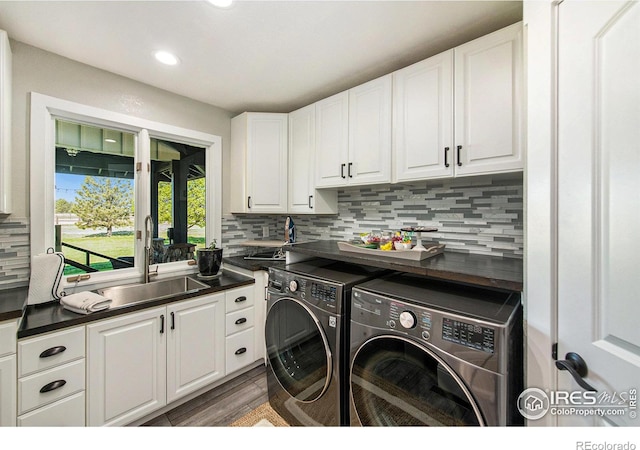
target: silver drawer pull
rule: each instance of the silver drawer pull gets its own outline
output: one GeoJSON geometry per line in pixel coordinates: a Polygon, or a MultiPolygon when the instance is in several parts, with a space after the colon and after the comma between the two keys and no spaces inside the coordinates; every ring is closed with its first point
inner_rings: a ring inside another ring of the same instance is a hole
{"type": "Polygon", "coordinates": [[[235,321],[236,326],[237,325],[239,325],[247,322],[247,319],[245,318],[240,318],[235,321]]]}
{"type": "Polygon", "coordinates": [[[66,380],[57,380],[47,384],[40,389],[40,393],[44,393],[52,391],[62,387],[66,384],[66,380]]]}
{"type": "Polygon", "coordinates": [[[56,346],[43,351],[39,356],[41,358],[45,358],[53,356],[61,353],[65,351],[67,347],[63,346],[56,346]]]}
{"type": "Polygon", "coordinates": [[[235,351],[235,355],[240,355],[246,352],[248,350],[244,347],[241,348],[235,351]]]}
{"type": "Polygon", "coordinates": [[[237,303],[243,302],[247,300],[246,296],[241,296],[235,299],[236,304],[237,303]]]}

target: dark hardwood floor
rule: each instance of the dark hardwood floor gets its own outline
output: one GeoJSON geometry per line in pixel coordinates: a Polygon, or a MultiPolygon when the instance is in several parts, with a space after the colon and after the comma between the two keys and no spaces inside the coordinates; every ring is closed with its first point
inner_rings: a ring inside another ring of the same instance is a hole
{"type": "Polygon", "coordinates": [[[262,365],[213,389],[149,421],[141,426],[227,426],[268,400],[267,385],[265,366],[262,365]]]}

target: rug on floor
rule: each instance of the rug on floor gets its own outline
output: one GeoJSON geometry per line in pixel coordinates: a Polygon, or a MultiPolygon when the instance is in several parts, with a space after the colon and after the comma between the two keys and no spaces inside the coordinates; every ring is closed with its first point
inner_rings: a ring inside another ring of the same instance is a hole
{"type": "Polygon", "coordinates": [[[232,427],[245,427],[264,426],[285,427],[289,426],[286,421],[273,410],[268,402],[265,402],[253,410],[231,424],[232,427]]]}

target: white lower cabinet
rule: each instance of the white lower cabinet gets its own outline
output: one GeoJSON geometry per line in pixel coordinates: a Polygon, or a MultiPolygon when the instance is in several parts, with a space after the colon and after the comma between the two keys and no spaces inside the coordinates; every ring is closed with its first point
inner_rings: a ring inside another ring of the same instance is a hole
{"type": "Polygon", "coordinates": [[[64,427],[74,427],[84,425],[85,419],[85,392],[82,391],[31,412],[21,415],[18,419],[18,426],[64,427]]]}
{"type": "Polygon", "coordinates": [[[169,326],[167,337],[167,404],[181,397],[213,382],[225,375],[225,332],[225,317],[224,292],[179,303],[167,307],[169,326]]]}
{"type": "Polygon", "coordinates": [[[88,426],[125,425],[166,405],[166,307],[160,307],[97,322],[87,326],[88,397],[87,406],[88,426]]]}
{"type": "Polygon", "coordinates": [[[17,320],[11,320],[0,323],[0,427],[5,426],[16,426],[16,377],[17,369],[16,344],[17,320]]]}
{"type": "Polygon", "coordinates": [[[81,326],[19,340],[17,346],[17,426],[85,426],[85,391],[86,387],[85,342],[85,326],[81,326]]]}
{"type": "Polygon", "coordinates": [[[257,359],[255,355],[256,344],[255,337],[255,329],[254,286],[248,286],[248,287],[231,291],[227,291],[225,295],[226,311],[226,355],[225,360],[226,370],[226,374],[232,373],[252,363],[257,359]]]}
{"type": "Polygon", "coordinates": [[[0,426],[16,426],[16,354],[11,355],[0,358],[0,426]]]}
{"type": "Polygon", "coordinates": [[[89,426],[111,426],[126,425],[144,417],[180,398],[207,386],[229,374],[256,361],[255,352],[253,294],[254,287],[251,285],[143,311],[100,321],[87,326],[87,422],[89,426]],[[244,348],[235,358],[229,358],[229,342],[225,322],[229,318],[244,326],[245,337],[230,341],[237,349],[244,348]]]}

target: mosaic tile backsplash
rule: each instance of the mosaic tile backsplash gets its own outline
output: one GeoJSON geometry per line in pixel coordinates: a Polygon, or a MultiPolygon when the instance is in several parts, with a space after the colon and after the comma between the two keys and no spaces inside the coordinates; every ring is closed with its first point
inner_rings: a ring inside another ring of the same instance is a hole
{"type": "MultiPolygon", "coordinates": [[[[432,181],[414,185],[391,185],[342,189],[338,191],[338,215],[292,215],[296,228],[297,240],[349,240],[364,232],[392,230],[396,231],[405,226],[435,226],[438,232],[422,233],[423,241],[432,241],[446,244],[447,251],[481,254],[523,259],[523,185],[521,177],[508,179],[484,177],[475,177],[436,182],[432,181]]],[[[225,256],[233,256],[247,253],[247,248],[241,245],[242,241],[262,238],[262,226],[269,226],[269,239],[284,239],[285,215],[235,215],[223,217],[222,238],[225,256]]]]}
{"type": "Polygon", "coordinates": [[[5,218],[0,217],[0,289],[8,289],[16,287],[23,287],[28,285],[30,266],[29,223],[28,219],[22,218],[15,218],[10,216],[5,218]]]}

